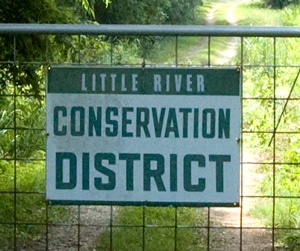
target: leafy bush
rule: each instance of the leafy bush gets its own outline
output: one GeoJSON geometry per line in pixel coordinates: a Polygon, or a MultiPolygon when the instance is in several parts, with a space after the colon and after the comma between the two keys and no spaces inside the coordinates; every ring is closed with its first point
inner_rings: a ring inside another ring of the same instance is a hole
{"type": "Polygon", "coordinates": [[[0,246],[9,250],[9,241],[11,244],[15,234],[20,241],[27,240],[38,240],[45,231],[46,220],[51,221],[57,217],[61,218],[65,217],[65,210],[60,208],[54,209],[55,213],[47,215],[47,204],[45,198],[45,140],[46,136],[45,131],[45,106],[43,101],[27,95],[22,95],[9,84],[6,89],[1,89],[0,104],[0,190],[0,246]]]}
{"type": "Polygon", "coordinates": [[[99,1],[95,4],[95,12],[96,20],[101,24],[105,23],[109,24],[113,23],[118,24],[181,24],[193,23],[195,19],[195,7],[201,4],[203,1],[195,0],[155,0],[151,1],[145,0],[130,0],[126,1],[114,0],[109,4],[108,8],[103,2],[99,1]]]}
{"type": "Polygon", "coordinates": [[[18,96],[13,94],[13,88],[11,87],[3,91],[3,96],[0,96],[0,158],[19,158],[26,159],[34,156],[37,151],[45,151],[45,110],[43,101],[33,98],[30,96],[18,96]]]}

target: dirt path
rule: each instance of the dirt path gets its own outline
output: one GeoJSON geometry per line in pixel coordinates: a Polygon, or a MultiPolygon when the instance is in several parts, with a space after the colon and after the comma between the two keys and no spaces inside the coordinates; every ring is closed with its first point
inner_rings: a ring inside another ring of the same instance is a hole
{"type": "MultiPolygon", "coordinates": [[[[228,250],[232,251],[239,250],[256,251],[267,251],[272,250],[272,232],[265,229],[263,225],[255,218],[249,214],[249,210],[258,202],[257,199],[252,199],[248,197],[256,195],[256,189],[258,185],[263,180],[263,175],[257,171],[258,166],[255,164],[243,164],[242,171],[241,193],[242,197],[240,208],[210,208],[211,220],[213,227],[221,226],[222,227],[214,236],[213,234],[211,249],[215,251],[220,250],[228,250]]],[[[243,162],[246,163],[255,162],[255,155],[247,153],[243,153],[243,162]]]]}
{"type": "MultiPolygon", "coordinates": [[[[218,52],[215,56],[210,63],[210,64],[215,65],[220,65],[225,64],[231,60],[236,55],[238,43],[238,38],[234,37],[231,38],[225,42],[224,46],[224,50],[218,52]]],[[[209,42],[208,37],[201,37],[196,45],[191,47],[189,51],[186,55],[186,58],[189,59],[194,58],[198,51],[199,52],[204,48],[207,46],[208,42],[209,42]]],[[[205,25],[215,25],[215,19],[216,11],[221,7],[229,3],[220,3],[209,10],[205,18],[205,25]]],[[[238,4],[236,3],[232,3],[234,4],[231,4],[227,12],[226,17],[228,24],[235,26],[237,25],[236,21],[233,14],[234,10],[238,4]]],[[[204,64],[208,62],[203,62],[204,64]]]]}
{"type": "MultiPolygon", "coordinates": [[[[247,163],[242,166],[241,183],[241,204],[239,208],[210,208],[210,214],[212,227],[211,250],[215,251],[228,250],[233,251],[237,250],[258,251],[268,251],[273,249],[272,240],[272,232],[265,229],[259,220],[250,215],[249,212],[255,203],[259,203],[257,199],[252,199],[248,196],[256,196],[256,189],[263,179],[263,175],[257,171],[258,165],[254,164],[249,164],[256,162],[256,156],[247,152],[243,152],[243,163],[247,163]],[[215,231],[213,227],[217,227],[215,231]]],[[[217,58],[213,64],[225,64],[228,62],[236,55],[239,38],[232,37],[225,45],[223,50],[217,54],[217,58]]],[[[234,17],[234,11],[238,3],[231,3],[227,11],[226,17],[228,24],[236,26],[237,23],[234,17]]],[[[213,25],[216,11],[219,8],[228,3],[220,3],[210,10],[205,21],[207,25],[213,25]]],[[[279,246],[274,250],[282,250],[279,246]]]]}
{"type": "MultiPolygon", "coordinates": [[[[238,43],[239,39],[236,37],[232,37],[225,43],[224,47],[225,49],[221,51],[221,52],[217,54],[217,58],[215,64],[219,64],[221,65],[226,63],[236,56],[238,43]]],[[[228,9],[226,16],[227,21],[229,25],[236,26],[237,26],[237,23],[233,14],[235,9],[238,4],[237,3],[233,3],[228,9]]],[[[222,4],[221,4],[216,7],[220,8],[222,4]]]]}

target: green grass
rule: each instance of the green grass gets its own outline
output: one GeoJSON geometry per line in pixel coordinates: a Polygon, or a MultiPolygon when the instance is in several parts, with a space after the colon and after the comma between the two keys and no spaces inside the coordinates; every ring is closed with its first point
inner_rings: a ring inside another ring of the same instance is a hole
{"type": "Polygon", "coordinates": [[[179,37],[177,41],[177,56],[176,53],[176,39],[170,37],[162,41],[155,45],[155,49],[151,51],[146,59],[147,63],[154,64],[165,64],[172,65],[176,64],[176,56],[179,64],[189,64],[194,63],[195,65],[197,60],[200,61],[204,60],[205,55],[204,52],[202,56],[196,60],[197,54],[195,52],[202,43],[205,38],[193,37],[179,37]]]}
{"type": "Polygon", "coordinates": [[[238,5],[234,11],[234,15],[239,25],[260,26],[277,26],[282,25],[283,19],[283,11],[266,8],[262,9],[262,5],[260,3],[256,2],[253,2],[249,3],[243,3],[238,5]]]}
{"type": "Polygon", "coordinates": [[[176,249],[179,250],[200,251],[204,249],[205,240],[204,235],[201,231],[200,225],[204,220],[200,209],[194,208],[179,208],[177,209],[169,207],[118,207],[117,215],[112,232],[112,236],[108,228],[99,238],[96,251],[109,250],[111,245],[114,250],[131,251],[146,250],[151,251],[160,250],[169,251],[174,250],[176,240],[176,249]],[[175,220],[175,215],[177,212],[177,217],[175,220]]]}
{"type": "MultiPolygon", "coordinates": [[[[46,223],[47,214],[47,207],[44,193],[45,189],[45,168],[44,161],[17,161],[16,163],[16,198],[14,195],[14,180],[15,174],[13,161],[6,161],[2,160],[0,163],[0,199],[0,222],[2,223],[0,226],[0,247],[4,248],[12,243],[14,236],[13,222],[19,223],[16,230],[16,236],[19,241],[39,240],[45,233],[45,229],[42,225],[46,223]]],[[[60,208],[56,207],[50,212],[48,212],[48,221],[50,222],[59,219],[63,221],[68,218],[65,208],[60,208]]]]}

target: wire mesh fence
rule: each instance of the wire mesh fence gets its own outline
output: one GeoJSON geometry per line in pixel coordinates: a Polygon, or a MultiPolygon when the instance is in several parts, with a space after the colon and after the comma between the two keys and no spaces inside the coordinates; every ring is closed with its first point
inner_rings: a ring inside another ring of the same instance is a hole
{"type": "Polygon", "coordinates": [[[299,72],[299,60],[295,52],[299,48],[299,29],[287,28],[233,27],[169,26],[94,26],[2,25],[0,29],[0,42],[3,49],[0,60],[1,87],[0,102],[0,250],[297,250],[299,246],[299,162],[299,128],[298,124],[299,92],[298,82],[299,72]],[[58,65],[70,66],[107,66],[153,68],[161,67],[186,68],[240,68],[242,80],[242,101],[240,183],[240,198],[239,207],[176,207],[89,205],[53,205],[46,200],[45,192],[46,130],[46,80],[49,67],[58,65]]]}

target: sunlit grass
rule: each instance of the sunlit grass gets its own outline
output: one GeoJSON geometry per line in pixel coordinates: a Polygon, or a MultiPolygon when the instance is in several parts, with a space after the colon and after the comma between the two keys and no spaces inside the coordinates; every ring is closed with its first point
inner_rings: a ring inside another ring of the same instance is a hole
{"type": "Polygon", "coordinates": [[[281,10],[276,10],[268,8],[263,8],[262,10],[262,4],[253,2],[251,3],[243,3],[238,5],[234,11],[234,15],[239,25],[243,25],[270,26],[277,26],[282,25],[283,11],[281,10]]]}

